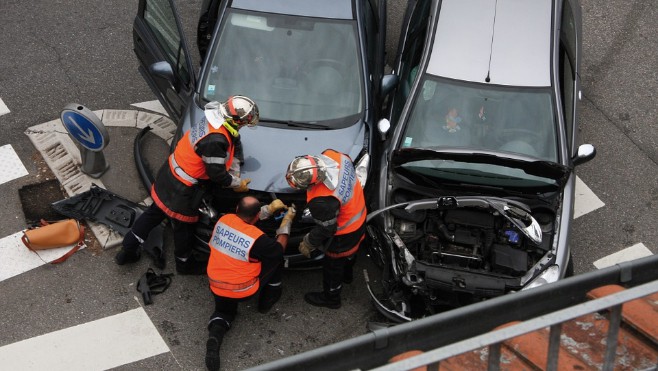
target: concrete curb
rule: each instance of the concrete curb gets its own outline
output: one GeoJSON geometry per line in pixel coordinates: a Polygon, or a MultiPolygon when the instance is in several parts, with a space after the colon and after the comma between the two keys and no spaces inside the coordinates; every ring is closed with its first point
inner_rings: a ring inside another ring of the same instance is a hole
{"type": "MultiPolygon", "coordinates": [[[[93,178],[79,170],[82,163],[80,150],[70,137],[60,119],[29,127],[25,132],[28,137],[59,181],[69,197],[88,191],[93,183],[100,187],[107,189],[100,179],[93,178]]],[[[148,126],[152,128],[151,132],[164,140],[170,145],[175,133],[176,127],[175,123],[167,117],[162,115],[132,110],[99,110],[94,112],[101,120],[106,127],[129,127],[140,129],[148,126]]],[[[88,221],[91,229],[103,249],[118,246],[124,237],[104,224],[88,221]]],[[[143,201],[146,206],[152,201],[148,198],[143,201]]]]}

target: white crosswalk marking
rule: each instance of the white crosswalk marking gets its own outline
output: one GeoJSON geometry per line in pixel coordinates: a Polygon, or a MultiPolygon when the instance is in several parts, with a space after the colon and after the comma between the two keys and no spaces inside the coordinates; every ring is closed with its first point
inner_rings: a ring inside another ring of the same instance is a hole
{"type": "Polygon", "coordinates": [[[168,347],[143,309],[139,308],[123,313],[46,334],[0,347],[0,368],[8,370],[105,370],[137,361],[170,351],[168,347]]]}
{"type": "Polygon", "coordinates": [[[23,176],[28,175],[28,172],[11,145],[11,143],[0,147],[0,185],[23,176]]]}
{"type": "MultiPolygon", "coordinates": [[[[25,246],[21,240],[23,232],[19,232],[12,235],[0,239],[0,281],[2,281],[48,263],[61,257],[69,251],[74,245],[65,247],[43,250],[36,252],[31,251],[25,246]]],[[[83,244],[82,248],[86,247],[83,244]]]]}
{"type": "Polygon", "coordinates": [[[574,219],[593,211],[605,205],[580,178],[576,177],[575,201],[574,206],[574,219]]]}
{"type": "Polygon", "coordinates": [[[593,265],[598,269],[606,268],[607,267],[612,266],[618,263],[629,261],[653,255],[652,253],[643,243],[639,243],[634,245],[612,254],[593,262],[593,265]]]}
{"type": "Polygon", "coordinates": [[[10,111],[2,99],[0,97],[0,116],[4,115],[10,112],[10,111]]]}

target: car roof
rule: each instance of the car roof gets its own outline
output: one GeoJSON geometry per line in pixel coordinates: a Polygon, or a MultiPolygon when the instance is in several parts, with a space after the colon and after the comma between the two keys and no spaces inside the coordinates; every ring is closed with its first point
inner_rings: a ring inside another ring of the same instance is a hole
{"type": "Polygon", "coordinates": [[[321,0],[233,0],[231,7],[240,9],[261,11],[265,12],[316,17],[339,19],[353,19],[352,0],[330,0],[332,1],[321,0]]]}
{"type": "Polygon", "coordinates": [[[440,5],[438,22],[427,72],[431,74],[461,80],[484,83],[488,75],[491,84],[535,87],[551,85],[551,36],[552,0],[469,0],[443,0],[440,5]]]}

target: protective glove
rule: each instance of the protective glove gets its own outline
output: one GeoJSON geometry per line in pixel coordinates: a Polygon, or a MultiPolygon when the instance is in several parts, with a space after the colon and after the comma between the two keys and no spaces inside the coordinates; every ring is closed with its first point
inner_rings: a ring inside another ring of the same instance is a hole
{"type": "Polygon", "coordinates": [[[286,213],[283,218],[279,227],[276,231],[276,235],[285,234],[290,234],[290,230],[291,228],[292,222],[296,214],[296,208],[294,204],[288,208],[288,209],[286,213]]]}
{"type": "Polygon", "coordinates": [[[301,254],[310,259],[311,257],[311,253],[315,251],[317,249],[316,248],[307,242],[307,240],[306,236],[305,236],[299,245],[299,250],[301,254]]]}
{"type": "Polygon", "coordinates": [[[260,214],[260,219],[262,220],[266,219],[270,217],[276,213],[281,210],[287,210],[288,208],[281,200],[277,199],[273,200],[269,205],[265,205],[261,207],[260,214]]]}
{"type": "Polygon", "coordinates": [[[233,188],[234,191],[239,193],[248,192],[249,190],[248,184],[251,182],[251,179],[247,178],[240,180],[240,184],[236,187],[233,188]]]}

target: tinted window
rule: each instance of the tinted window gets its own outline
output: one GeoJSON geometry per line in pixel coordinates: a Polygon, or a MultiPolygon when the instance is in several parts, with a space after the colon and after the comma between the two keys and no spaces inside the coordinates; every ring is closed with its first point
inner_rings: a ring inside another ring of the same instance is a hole
{"type": "Polygon", "coordinates": [[[400,64],[398,74],[400,78],[399,86],[396,92],[392,115],[392,123],[397,122],[402,110],[405,101],[409,94],[410,89],[417,74],[418,68],[423,52],[427,32],[431,1],[427,0],[420,0],[416,3],[411,15],[407,32],[406,40],[404,40],[404,48],[401,55],[400,64]]]}
{"type": "Polygon", "coordinates": [[[160,44],[161,44],[166,55],[167,60],[178,73],[183,80],[186,85],[189,81],[189,72],[187,69],[181,35],[179,34],[175,16],[168,0],[151,0],[146,3],[144,14],[145,21],[160,44]]]}
{"type": "Polygon", "coordinates": [[[560,89],[567,140],[569,144],[569,148],[572,148],[575,111],[575,82],[576,78],[575,74],[574,63],[576,54],[576,31],[573,14],[572,10],[568,1],[564,1],[563,5],[560,41],[560,63],[559,67],[560,79],[560,89]]]}

